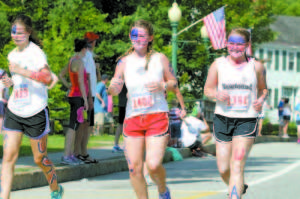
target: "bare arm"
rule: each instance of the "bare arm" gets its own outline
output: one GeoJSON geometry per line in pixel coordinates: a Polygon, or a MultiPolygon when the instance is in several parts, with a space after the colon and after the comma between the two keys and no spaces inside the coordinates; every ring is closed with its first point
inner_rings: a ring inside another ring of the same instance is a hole
{"type": "Polygon", "coordinates": [[[165,55],[162,54],[162,61],[164,73],[165,87],[165,88],[167,91],[171,91],[176,92],[176,89],[178,89],[178,86],[176,78],[174,75],[173,69],[168,59],[165,55]]]}
{"type": "Polygon", "coordinates": [[[68,63],[62,70],[59,75],[59,77],[61,81],[66,88],[70,88],[71,87],[70,83],[67,82],[65,78],[65,76],[68,72],[68,66],[69,68],[68,63]]]}
{"type": "Polygon", "coordinates": [[[26,69],[21,67],[18,64],[12,63],[9,64],[10,72],[18,74],[25,77],[29,78],[47,85],[51,83],[52,79],[50,70],[48,66],[49,65],[46,65],[37,72],[26,69]]]}
{"type": "Polygon", "coordinates": [[[216,62],[213,62],[213,63],[210,67],[208,72],[206,82],[204,88],[204,95],[211,99],[216,99],[217,92],[218,78],[217,66],[216,62]]]}
{"type": "Polygon", "coordinates": [[[51,73],[52,79],[51,83],[48,87],[48,89],[51,89],[55,86],[58,81],[58,77],[52,72],[51,73]]]}
{"type": "Polygon", "coordinates": [[[178,87],[175,89],[176,96],[180,104],[182,110],[183,109],[184,111],[185,107],[184,100],[182,95],[178,87]]]}
{"type": "Polygon", "coordinates": [[[266,70],[262,63],[257,61],[255,61],[255,66],[257,77],[257,83],[258,97],[256,98],[262,98],[263,100],[267,99],[268,93],[267,89],[266,76],[266,70]]]}
{"type": "Polygon", "coordinates": [[[117,64],[115,71],[114,77],[112,79],[109,86],[108,91],[110,94],[114,96],[119,94],[120,93],[124,83],[124,73],[125,63],[122,58],[117,64]]]}
{"type": "Polygon", "coordinates": [[[203,116],[203,121],[206,127],[206,128],[201,131],[202,132],[206,133],[210,133],[210,129],[208,124],[204,117],[203,116]]]}

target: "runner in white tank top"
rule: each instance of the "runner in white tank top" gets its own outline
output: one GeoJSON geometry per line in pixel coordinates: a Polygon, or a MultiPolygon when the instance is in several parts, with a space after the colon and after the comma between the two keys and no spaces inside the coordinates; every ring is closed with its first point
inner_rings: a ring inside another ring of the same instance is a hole
{"type": "Polygon", "coordinates": [[[145,161],[152,180],[158,185],[159,199],[170,199],[171,197],[165,182],[165,172],[162,163],[168,139],[168,106],[164,94],[165,90],[175,91],[177,87],[177,82],[169,67],[169,62],[164,54],[153,52],[152,48],[153,38],[153,27],[149,22],[142,20],[138,20],[133,24],[130,34],[130,38],[133,46],[120,60],[117,65],[114,77],[109,88],[109,92],[113,95],[119,94],[125,81],[126,86],[128,90],[128,98],[126,110],[126,117],[124,122],[123,133],[125,140],[125,153],[127,158],[131,181],[138,199],[148,198],[148,197],[143,171],[144,154],[146,154],[145,161]]]}
{"type": "Polygon", "coordinates": [[[13,176],[13,169],[18,156],[18,152],[20,147],[23,134],[27,135],[30,139],[33,154],[35,163],[41,168],[49,184],[52,191],[51,195],[51,199],[61,199],[63,194],[63,188],[57,182],[57,175],[53,164],[47,156],[47,135],[50,131],[49,112],[47,105],[48,96],[47,95],[47,84],[52,82],[51,72],[48,66],[45,54],[39,47],[40,41],[32,35],[32,22],[29,16],[21,15],[17,17],[12,26],[11,35],[13,40],[17,47],[8,55],[9,67],[12,76],[11,80],[7,75],[1,79],[7,88],[13,85],[13,92],[8,102],[8,107],[5,115],[4,128],[4,150],[2,166],[1,193],[0,198],[8,199],[11,191],[13,176]]]}
{"type": "Polygon", "coordinates": [[[256,136],[257,128],[257,117],[267,96],[266,77],[266,71],[261,63],[253,59],[246,57],[245,53],[250,41],[250,33],[245,29],[240,28],[232,30],[228,37],[227,46],[229,56],[218,58],[211,66],[209,70],[204,90],[206,96],[216,100],[216,106],[214,120],[214,135],[216,140],[217,160],[218,169],[224,182],[228,185],[229,198],[233,199],[242,198],[242,194],[245,193],[248,186],[244,182],[244,173],[239,171],[244,171],[245,163],[256,136]]]}

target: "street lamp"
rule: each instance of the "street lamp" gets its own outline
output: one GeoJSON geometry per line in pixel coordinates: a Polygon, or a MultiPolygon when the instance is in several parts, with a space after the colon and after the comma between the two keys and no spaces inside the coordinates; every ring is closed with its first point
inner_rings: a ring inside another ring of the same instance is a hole
{"type": "Polygon", "coordinates": [[[175,77],[177,73],[177,29],[181,16],[181,11],[179,8],[177,3],[175,2],[174,2],[168,12],[168,15],[171,22],[172,32],[172,66],[174,71],[175,77]]]}
{"type": "MultiPolygon", "coordinates": [[[[203,72],[204,76],[203,78],[204,80],[204,84],[205,84],[208,72],[208,66],[210,63],[210,59],[209,42],[209,36],[205,25],[204,24],[200,30],[201,37],[203,41],[204,46],[207,54],[208,54],[207,60],[204,67],[204,74],[203,72]]],[[[202,90],[203,94],[202,92],[203,99],[207,99],[206,98],[204,95],[204,90],[202,90]]]]}

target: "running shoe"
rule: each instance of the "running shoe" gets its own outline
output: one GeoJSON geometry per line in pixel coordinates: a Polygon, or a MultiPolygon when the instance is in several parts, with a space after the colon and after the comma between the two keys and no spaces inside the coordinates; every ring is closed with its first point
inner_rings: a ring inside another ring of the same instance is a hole
{"type": "Polygon", "coordinates": [[[287,135],[283,135],[282,138],[289,138],[289,136],[287,135]]]}
{"type": "Polygon", "coordinates": [[[165,192],[161,194],[159,194],[159,199],[171,199],[171,195],[169,190],[167,186],[166,188],[166,192],[165,192]]]}
{"type": "Polygon", "coordinates": [[[125,151],[122,149],[117,145],[115,145],[112,150],[113,153],[121,153],[125,151]]]}
{"type": "Polygon", "coordinates": [[[73,160],[75,161],[73,162],[77,162],[79,164],[83,164],[85,163],[74,155],[72,155],[69,157],[73,160]]]}
{"type": "Polygon", "coordinates": [[[79,163],[71,158],[71,156],[64,156],[61,158],[62,162],[60,163],[67,165],[79,165],[79,163]]]}
{"type": "Polygon", "coordinates": [[[51,192],[51,199],[62,199],[63,193],[64,195],[64,190],[62,186],[60,185],[59,184],[59,189],[56,191],[51,192]]]}

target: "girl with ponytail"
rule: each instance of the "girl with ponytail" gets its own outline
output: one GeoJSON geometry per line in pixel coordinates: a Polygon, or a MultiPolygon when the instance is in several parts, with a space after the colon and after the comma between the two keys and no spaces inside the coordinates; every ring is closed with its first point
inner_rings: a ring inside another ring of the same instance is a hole
{"type": "Polygon", "coordinates": [[[147,168],[152,179],[158,186],[159,199],[171,199],[169,188],[166,187],[165,172],[162,162],[168,140],[168,105],[164,95],[165,91],[174,91],[177,87],[177,82],[169,67],[169,62],[166,56],[153,50],[153,37],[154,32],[152,24],[144,20],[138,20],[132,25],[129,35],[132,46],[124,55],[119,58],[114,76],[109,87],[109,92],[113,95],[118,95],[125,83],[128,90],[128,99],[126,109],[126,114],[124,123],[123,132],[125,139],[125,152],[128,162],[131,182],[138,198],[143,199],[148,198],[147,190],[143,173],[143,166],[145,150],[146,154],[145,160],[147,168]]]}

